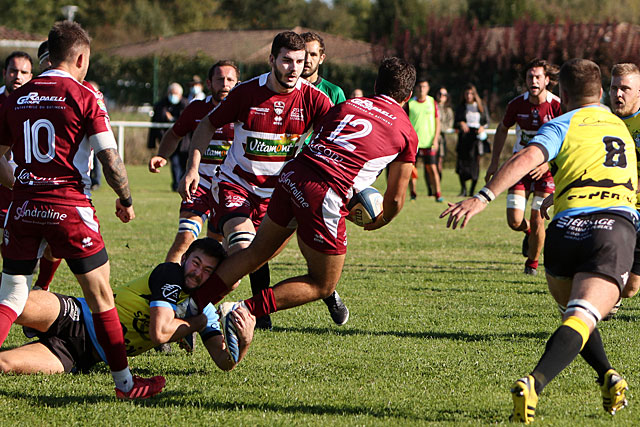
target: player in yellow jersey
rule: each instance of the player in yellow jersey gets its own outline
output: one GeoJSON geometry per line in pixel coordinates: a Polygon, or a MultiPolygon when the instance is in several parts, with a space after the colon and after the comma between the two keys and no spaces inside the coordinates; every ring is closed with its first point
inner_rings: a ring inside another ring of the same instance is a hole
{"type": "MultiPolygon", "coordinates": [[[[115,303],[123,331],[128,356],[138,355],[160,344],[190,336],[193,332],[198,331],[209,354],[219,368],[225,370],[232,370],[244,356],[252,340],[255,318],[245,310],[235,311],[233,320],[238,331],[239,351],[231,356],[225,348],[216,310],[210,305],[200,314],[191,314],[188,309],[188,294],[204,283],[225,255],[221,245],[214,239],[206,238],[194,241],[183,256],[181,264],[168,262],[159,265],[146,275],[115,289],[115,303]]],[[[104,352],[95,338],[91,313],[84,299],[37,290],[30,293],[24,311],[15,322],[26,327],[25,333],[37,336],[38,340],[4,352],[0,352],[0,372],[9,372],[25,374],[74,372],[87,370],[104,359],[104,352]]]]}
{"type": "Polygon", "coordinates": [[[563,65],[560,72],[560,94],[567,113],[544,124],[529,144],[508,161],[476,196],[450,206],[440,216],[448,218],[447,225],[456,228],[460,220],[463,228],[473,216],[481,212],[496,195],[506,190],[520,178],[544,162],[551,161],[558,167],[554,177],[556,185],[553,219],[548,228],[545,244],[545,268],[549,290],[563,313],[563,323],[548,340],[543,355],[531,373],[515,382],[511,389],[514,406],[511,420],[529,424],[534,418],[538,397],[545,386],[580,354],[597,373],[605,411],[612,414],[626,405],[625,391],[628,383],[610,366],[597,327],[598,321],[614,307],[628,279],[633,260],[633,250],[636,240],[636,230],[640,217],[635,208],[638,176],[636,154],[633,142],[624,122],[598,105],[602,90],[600,69],[594,62],[574,58],[563,65]]]}
{"type": "MultiPolygon", "coordinates": [[[[627,126],[636,146],[636,152],[638,156],[640,148],[640,69],[635,64],[629,63],[621,63],[613,66],[611,73],[611,80],[609,92],[612,112],[622,119],[627,126]]],[[[622,298],[629,298],[636,294],[640,287],[640,248],[638,240],[634,252],[634,263],[632,267],[629,280],[622,293],[622,298]]],[[[637,203],[636,208],[640,211],[640,205],[637,203]]],[[[640,162],[637,169],[640,173],[640,162]]]]}

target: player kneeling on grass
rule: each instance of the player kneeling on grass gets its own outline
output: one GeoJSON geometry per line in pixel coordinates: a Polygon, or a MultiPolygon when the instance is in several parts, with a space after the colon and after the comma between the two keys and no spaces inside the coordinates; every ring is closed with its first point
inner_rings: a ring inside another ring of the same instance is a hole
{"type": "Polygon", "coordinates": [[[236,326],[228,317],[239,307],[244,307],[256,317],[297,306],[329,296],[335,289],[342,272],[347,247],[345,219],[349,212],[345,205],[354,193],[372,184],[380,173],[389,163],[389,178],[383,201],[383,212],[364,229],[374,230],[388,224],[402,209],[417,150],[418,137],[402,107],[410,97],[415,81],[415,68],[399,58],[387,58],[381,64],[375,86],[376,95],[370,98],[351,99],[335,106],[320,121],[316,135],[297,157],[287,163],[280,175],[264,218],[254,239],[248,247],[233,254],[220,264],[207,284],[194,293],[194,299],[199,307],[218,301],[232,289],[231,285],[275,256],[297,229],[298,243],[307,265],[307,274],[287,279],[238,304],[224,303],[220,307],[223,332],[232,352],[236,326]]]}
{"type": "Polygon", "coordinates": [[[515,382],[512,387],[513,408],[512,421],[530,423],[534,418],[538,397],[545,386],[580,354],[596,372],[605,411],[612,414],[626,405],[625,391],[628,384],[612,367],[607,358],[597,326],[598,321],[614,307],[627,283],[633,259],[637,227],[640,217],[635,208],[638,179],[634,142],[622,120],[599,106],[602,90],[600,69],[594,62],[574,58],[563,65],[560,72],[560,95],[567,112],[543,125],[529,144],[510,159],[475,197],[451,205],[440,217],[450,216],[446,225],[455,228],[461,219],[463,228],[471,217],[481,212],[496,195],[506,190],[526,174],[544,162],[553,161],[558,169],[555,175],[554,217],[548,228],[545,244],[545,268],[549,290],[560,308],[563,323],[548,340],[543,355],[531,373],[515,382]]]}
{"type": "MultiPolygon", "coordinates": [[[[210,304],[199,314],[192,315],[188,307],[188,294],[205,282],[225,255],[221,246],[214,238],[197,239],[182,257],[182,263],[162,263],[147,275],[115,289],[115,304],[123,329],[128,356],[138,355],[160,344],[192,336],[193,332],[198,331],[209,354],[219,368],[227,371],[233,369],[243,357],[252,341],[255,318],[245,310],[235,310],[233,320],[236,325],[239,351],[237,360],[232,360],[225,348],[216,310],[210,304]],[[181,311],[181,318],[177,317],[176,310],[181,311]]],[[[24,374],[39,373],[55,373],[85,371],[104,359],[104,352],[95,338],[91,313],[84,299],[37,290],[30,293],[24,310],[15,323],[25,326],[25,333],[37,336],[38,340],[4,352],[0,352],[0,371],[24,374]]]]}

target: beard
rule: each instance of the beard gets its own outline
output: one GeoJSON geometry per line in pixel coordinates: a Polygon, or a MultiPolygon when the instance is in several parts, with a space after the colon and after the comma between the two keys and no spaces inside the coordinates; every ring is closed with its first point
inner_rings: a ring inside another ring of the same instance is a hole
{"type": "Polygon", "coordinates": [[[291,89],[295,87],[297,83],[297,79],[292,83],[288,83],[284,81],[285,74],[280,72],[277,68],[273,67],[273,72],[276,79],[281,86],[288,89],[291,89]]]}
{"type": "Polygon", "coordinates": [[[223,90],[222,90],[214,93],[212,93],[212,95],[213,99],[217,102],[220,102],[228,95],[229,91],[223,90]]]}
{"type": "Polygon", "coordinates": [[[306,79],[316,73],[318,69],[318,66],[314,67],[316,68],[307,68],[305,67],[302,72],[301,77],[306,79]]]}

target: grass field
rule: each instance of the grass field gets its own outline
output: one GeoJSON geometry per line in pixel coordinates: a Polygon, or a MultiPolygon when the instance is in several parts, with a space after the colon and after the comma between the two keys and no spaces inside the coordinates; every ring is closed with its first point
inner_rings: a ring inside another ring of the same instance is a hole
{"type": "MultiPolygon", "coordinates": [[[[519,254],[522,235],[508,230],[504,216],[505,196],[501,196],[464,230],[449,231],[437,216],[444,207],[425,197],[424,184],[419,199],[410,203],[392,224],[376,232],[366,232],[350,224],[347,262],[338,289],[351,310],[351,318],[346,326],[335,327],[321,301],[272,315],[275,328],[270,332],[257,331],[247,358],[230,374],[217,370],[200,345],[192,357],[176,348],[169,355],[150,353],[129,360],[135,372],[142,375],[163,374],[168,378],[165,393],[144,402],[117,402],[106,366],[89,375],[19,376],[0,375],[0,425],[8,425],[356,425],[481,425],[507,422],[511,407],[509,384],[533,369],[551,332],[560,324],[542,274],[534,278],[522,274],[524,258],[519,254]]],[[[640,381],[640,308],[636,300],[626,301],[615,319],[600,326],[611,362],[630,382],[630,406],[612,418],[603,411],[594,373],[582,360],[577,360],[547,387],[541,397],[536,416],[537,425],[637,425],[640,417],[635,391],[640,381]]],[[[169,170],[153,176],[140,166],[129,167],[137,218],[130,224],[120,224],[113,214],[115,195],[106,187],[95,193],[95,202],[111,261],[113,287],[141,275],[163,260],[177,227],[178,194],[169,192],[169,170]]],[[[273,282],[305,271],[294,241],[271,265],[273,282]]],[[[66,266],[61,267],[52,286],[55,291],[80,295],[80,291],[66,266]]],[[[446,170],[443,195],[449,200],[457,200],[457,176],[446,170]]],[[[11,348],[26,341],[18,327],[14,327],[3,348],[11,348]]],[[[247,279],[230,298],[240,299],[250,295],[247,279]]]]}

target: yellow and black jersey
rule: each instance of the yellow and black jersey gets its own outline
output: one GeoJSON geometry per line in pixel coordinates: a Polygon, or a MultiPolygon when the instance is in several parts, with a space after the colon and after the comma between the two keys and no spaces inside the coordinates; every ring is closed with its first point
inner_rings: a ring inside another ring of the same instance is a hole
{"type": "MultiPolygon", "coordinates": [[[[151,272],[122,286],[118,287],[114,290],[115,303],[122,327],[128,356],[135,356],[155,347],[149,336],[150,308],[159,306],[176,309],[176,305],[188,296],[183,292],[184,274],[182,266],[176,263],[164,263],[159,265],[151,272]]],[[[83,315],[89,330],[89,334],[96,349],[104,360],[104,354],[95,336],[91,314],[86,303],[83,299],[79,299],[83,307],[83,315]]]]}
{"type": "Polygon", "coordinates": [[[556,187],[554,198],[554,218],[584,214],[602,211],[617,211],[636,222],[638,217],[635,207],[638,176],[635,145],[625,125],[620,118],[598,106],[589,106],[576,109],[554,119],[542,126],[530,144],[538,146],[557,167],[557,171],[554,176],[556,187]]]}

